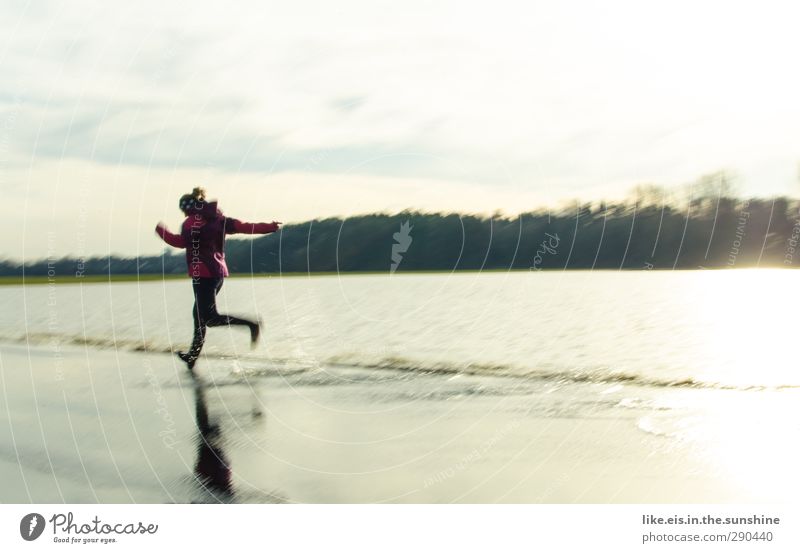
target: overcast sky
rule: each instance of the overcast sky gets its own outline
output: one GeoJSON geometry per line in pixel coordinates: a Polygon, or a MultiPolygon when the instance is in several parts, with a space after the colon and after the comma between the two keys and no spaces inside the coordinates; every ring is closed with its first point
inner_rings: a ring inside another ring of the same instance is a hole
{"type": "Polygon", "coordinates": [[[574,198],[617,198],[640,182],[677,186],[720,168],[735,172],[741,193],[799,195],[797,174],[800,148],[800,88],[798,14],[793,2],[616,1],[434,2],[427,1],[245,2],[94,2],[7,1],[0,3],[0,181],[4,195],[4,255],[18,259],[68,255],[153,253],[163,249],[151,229],[161,218],[176,229],[180,221],[176,198],[198,184],[206,187],[228,214],[247,220],[299,221],[317,217],[406,209],[516,213],[574,198]]]}

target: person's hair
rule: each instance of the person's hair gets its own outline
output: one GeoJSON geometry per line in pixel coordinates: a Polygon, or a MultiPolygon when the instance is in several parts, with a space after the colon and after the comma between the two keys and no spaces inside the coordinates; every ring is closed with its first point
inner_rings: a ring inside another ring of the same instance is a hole
{"type": "Polygon", "coordinates": [[[206,192],[204,188],[200,187],[195,187],[190,194],[185,194],[180,198],[179,202],[179,206],[182,211],[188,212],[191,205],[195,202],[201,202],[205,201],[206,197],[206,192]]]}
{"type": "Polygon", "coordinates": [[[206,192],[204,188],[200,187],[195,187],[192,192],[191,195],[195,201],[204,201],[206,198],[206,192]]]}

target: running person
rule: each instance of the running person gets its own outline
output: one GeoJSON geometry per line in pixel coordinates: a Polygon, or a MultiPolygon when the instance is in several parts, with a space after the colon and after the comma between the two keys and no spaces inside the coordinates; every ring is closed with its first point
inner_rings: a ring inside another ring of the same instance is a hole
{"type": "Polygon", "coordinates": [[[206,201],[204,188],[195,188],[191,194],[180,197],[179,206],[186,217],[182,225],[180,234],[172,234],[162,222],[156,226],[156,234],[172,247],[185,249],[188,270],[191,277],[195,301],[193,309],[194,331],[192,343],[187,352],[177,352],[178,357],[192,370],[203,346],[207,328],[225,325],[241,325],[249,327],[252,346],[257,343],[261,328],[258,322],[218,313],[216,303],[216,297],[229,274],[224,255],[225,238],[227,234],[267,234],[279,230],[280,222],[264,223],[246,223],[226,216],[218,209],[216,201],[206,201]]]}

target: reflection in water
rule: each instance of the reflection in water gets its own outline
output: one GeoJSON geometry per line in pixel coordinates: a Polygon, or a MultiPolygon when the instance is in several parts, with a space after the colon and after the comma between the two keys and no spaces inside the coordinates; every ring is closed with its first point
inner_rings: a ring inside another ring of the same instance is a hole
{"type": "MultiPolygon", "coordinates": [[[[206,395],[207,383],[193,371],[188,371],[192,378],[195,397],[195,410],[198,433],[196,438],[197,446],[196,460],[194,466],[194,484],[203,497],[200,501],[209,501],[227,503],[235,502],[282,503],[288,501],[284,494],[278,491],[269,491],[255,487],[250,482],[244,481],[234,489],[231,464],[226,450],[230,443],[223,434],[222,425],[216,416],[209,413],[206,395]]],[[[261,404],[256,387],[246,386],[252,396],[253,406],[247,416],[254,422],[262,420],[261,404]]],[[[234,427],[243,431],[248,425],[243,421],[238,421],[234,427]]],[[[248,439],[253,439],[252,435],[248,435],[248,439]]]]}
{"type": "Polygon", "coordinates": [[[209,418],[205,395],[204,382],[192,372],[190,373],[194,382],[196,415],[196,421],[199,432],[197,442],[198,447],[195,468],[195,473],[198,483],[209,492],[222,495],[221,499],[233,499],[234,493],[232,483],[230,463],[223,449],[224,441],[219,423],[209,418]]]}

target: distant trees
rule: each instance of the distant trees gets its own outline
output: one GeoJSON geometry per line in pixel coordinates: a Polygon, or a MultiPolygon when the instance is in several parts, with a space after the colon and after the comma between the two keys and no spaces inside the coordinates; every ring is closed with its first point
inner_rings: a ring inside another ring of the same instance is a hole
{"type": "MultiPolygon", "coordinates": [[[[408,211],[397,214],[374,214],[345,218],[320,219],[287,226],[279,233],[250,240],[229,239],[227,249],[228,264],[233,273],[328,272],[373,271],[389,273],[394,264],[397,273],[424,270],[637,269],[773,267],[800,264],[800,256],[786,255],[800,232],[800,201],[787,198],[735,198],[731,178],[722,172],[702,177],[681,194],[652,185],[638,186],[625,201],[597,204],[577,203],[554,212],[538,210],[512,217],[500,215],[486,216],[408,211]],[[396,243],[396,236],[403,236],[403,248],[396,243]],[[409,230],[398,233],[407,221],[409,230]]],[[[84,274],[183,273],[186,265],[181,251],[155,256],[134,258],[100,257],[85,260],[84,274]]],[[[46,275],[49,269],[62,276],[75,275],[77,260],[63,259],[49,263],[42,261],[25,266],[26,275],[46,275]]],[[[23,267],[10,261],[1,261],[0,275],[20,275],[23,267]]]]}

